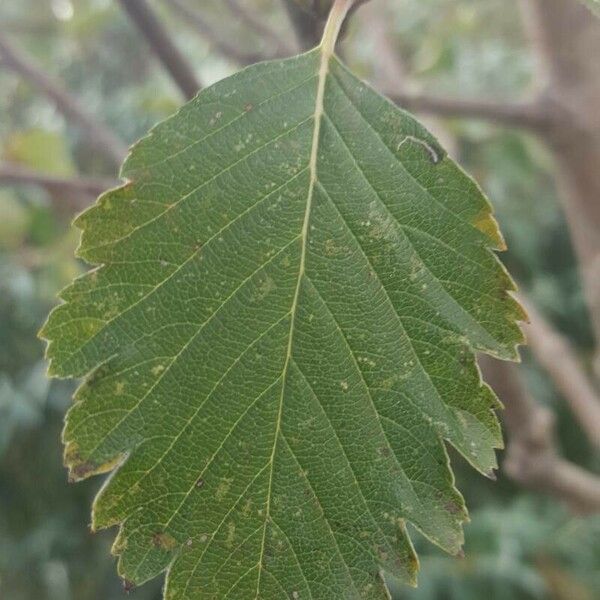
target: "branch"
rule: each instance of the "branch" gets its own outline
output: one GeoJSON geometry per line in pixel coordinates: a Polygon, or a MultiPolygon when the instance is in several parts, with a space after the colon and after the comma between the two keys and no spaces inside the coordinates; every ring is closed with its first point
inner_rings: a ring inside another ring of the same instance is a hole
{"type": "Polygon", "coordinates": [[[453,117],[473,119],[480,119],[508,126],[538,131],[548,130],[554,121],[554,117],[542,102],[532,102],[510,103],[481,100],[458,99],[395,91],[388,94],[391,99],[402,108],[443,117],[453,117]]]}
{"type": "MultiPolygon", "coordinates": [[[[295,31],[299,44],[303,50],[308,50],[319,44],[327,18],[329,11],[333,6],[334,0],[329,0],[325,2],[322,0],[290,0],[282,0],[290,21],[295,31]]],[[[347,29],[347,25],[355,11],[370,0],[354,0],[341,27],[340,34],[338,39],[341,40],[345,37],[347,29]]]]}
{"type": "Polygon", "coordinates": [[[240,49],[234,45],[229,43],[226,37],[219,34],[213,28],[203,17],[198,11],[192,9],[180,0],[164,0],[181,18],[185,22],[190,24],[205,38],[213,45],[216,50],[226,57],[243,66],[275,57],[274,55],[270,56],[266,56],[259,53],[247,53],[240,49]]]}
{"type": "Polygon", "coordinates": [[[249,29],[253,30],[263,39],[268,40],[275,50],[274,54],[277,56],[288,56],[294,54],[296,50],[293,46],[289,45],[279,34],[265,24],[263,20],[236,0],[224,0],[232,14],[236,16],[240,21],[245,22],[249,29]]]}
{"type": "Polygon", "coordinates": [[[119,0],[121,6],[146,40],[152,50],[161,62],[184,96],[188,100],[194,97],[201,87],[193,69],[172,41],[169,35],[154,12],[145,0],[119,0]]]}
{"type": "Polygon", "coordinates": [[[487,358],[480,360],[486,379],[494,389],[505,406],[504,419],[509,435],[509,442],[503,467],[507,475],[525,487],[550,495],[566,503],[572,511],[578,514],[591,514],[600,512],[600,478],[580,467],[560,457],[555,447],[554,432],[554,416],[547,408],[535,402],[524,388],[516,366],[487,358]]]}
{"type": "Polygon", "coordinates": [[[11,45],[7,38],[0,31],[0,58],[3,64],[33,85],[53,101],[56,107],[63,115],[81,128],[90,142],[114,164],[118,167],[126,154],[126,145],[104,125],[100,122],[79,103],[70,93],[55,82],[42,70],[31,62],[27,57],[11,45]]]}
{"type": "Polygon", "coordinates": [[[554,383],[569,405],[573,413],[592,444],[596,448],[600,448],[600,398],[593,386],[580,367],[573,348],[567,338],[554,329],[538,311],[535,307],[521,296],[521,300],[529,315],[531,323],[525,327],[529,347],[539,363],[551,377],[554,383]]]}
{"type": "Polygon", "coordinates": [[[74,178],[57,177],[32,170],[13,163],[0,164],[0,184],[9,185],[35,185],[47,189],[50,193],[59,195],[63,194],[83,196],[82,201],[82,206],[87,205],[91,197],[95,197],[110,188],[119,185],[117,181],[111,179],[89,178],[84,177],[74,178]]]}
{"type": "Polygon", "coordinates": [[[321,20],[307,9],[302,8],[296,0],[283,0],[283,3],[295,32],[300,46],[304,50],[311,49],[319,43],[324,25],[324,21],[321,20]]]}

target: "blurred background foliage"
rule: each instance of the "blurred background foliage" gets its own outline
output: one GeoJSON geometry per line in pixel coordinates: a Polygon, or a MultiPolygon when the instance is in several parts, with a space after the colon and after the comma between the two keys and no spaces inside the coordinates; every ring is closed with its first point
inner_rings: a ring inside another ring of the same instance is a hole
{"type": "MultiPolygon", "coordinates": [[[[4,186],[0,188],[0,595],[5,600],[116,600],[125,594],[108,551],[114,531],[92,536],[88,530],[90,503],[101,482],[95,480],[68,486],[61,459],[60,430],[74,385],[46,379],[42,344],[35,336],[49,309],[56,303],[55,293],[86,267],[73,257],[78,235],[70,226],[71,210],[42,188],[34,186],[4,186]]],[[[472,523],[466,527],[466,559],[446,557],[414,533],[423,564],[418,591],[391,584],[396,598],[410,600],[539,599],[592,600],[600,595],[600,518],[575,518],[553,500],[524,491],[501,474],[496,484],[474,474],[454,455],[458,481],[471,509],[472,523]]],[[[0,4],[0,27],[89,109],[130,143],[178,107],[182,98],[115,2],[108,0],[23,0],[0,4]]],[[[593,345],[570,237],[557,198],[552,161],[543,146],[530,135],[479,122],[451,120],[444,123],[445,132],[452,137],[454,155],[491,196],[510,249],[502,258],[530,296],[585,355],[593,345]]],[[[532,62],[515,4],[504,0],[377,0],[386,9],[391,39],[418,89],[463,96],[513,99],[527,94],[533,85],[532,62]]],[[[0,68],[0,158],[52,175],[115,176],[113,168],[38,91],[9,70],[0,68]]],[[[239,67],[159,2],[154,3],[163,21],[205,85],[231,74],[239,67]]],[[[547,377],[540,372],[524,350],[527,382],[537,397],[557,412],[560,448],[565,456],[589,468],[597,467],[598,458],[581,435],[547,377]]],[[[220,0],[188,0],[187,4],[200,10],[220,37],[247,51],[265,51],[265,41],[235,19],[220,0]]],[[[346,59],[358,73],[370,80],[377,59],[371,38],[361,30],[360,10],[342,48],[346,59]]],[[[293,45],[291,27],[278,0],[249,0],[243,3],[293,45]]],[[[137,599],[160,598],[160,581],[134,591],[137,599]]]]}

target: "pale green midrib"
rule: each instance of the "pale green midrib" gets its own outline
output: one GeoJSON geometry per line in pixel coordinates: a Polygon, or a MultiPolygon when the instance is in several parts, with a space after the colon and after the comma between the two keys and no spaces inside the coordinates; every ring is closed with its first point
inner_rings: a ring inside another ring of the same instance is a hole
{"type": "MultiPolygon", "coordinates": [[[[268,461],[256,474],[241,493],[238,499],[227,511],[215,529],[200,556],[196,562],[187,580],[183,593],[184,598],[191,581],[200,566],[205,555],[211,546],[211,545],[230,515],[238,506],[241,501],[267,468],[269,467],[268,461]]],[[[167,585],[170,573],[167,574],[167,585]]],[[[252,568],[256,568],[255,564],[252,568]]],[[[257,529],[260,530],[262,526],[257,529]]]]}
{"type": "Polygon", "coordinates": [[[309,593],[309,600],[314,600],[314,598],[310,584],[308,579],[305,573],[301,562],[294,548],[290,538],[282,528],[282,527],[272,520],[272,524],[280,533],[285,539],[287,541],[295,562],[299,571],[303,578],[307,589],[309,593]]]}
{"type": "MultiPolygon", "coordinates": [[[[355,582],[347,562],[345,558],[331,524],[327,518],[324,518],[324,521],[330,534],[337,552],[340,557],[353,589],[358,593],[355,582]]],[[[282,438],[285,443],[290,455],[299,468],[299,469],[303,469],[303,467],[287,438],[282,435],[282,438]]],[[[325,514],[325,510],[320,500],[316,490],[310,480],[311,479],[306,478],[306,482],[322,513],[325,514]]]]}
{"type": "Polygon", "coordinates": [[[314,122],[309,165],[310,180],[307,195],[305,211],[301,233],[301,250],[297,281],[291,308],[290,326],[284,364],[282,372],[282,379],[277,418],[272,452],[270,458],[270,472],[267,493],[264,526],[260,553],[257,565],[258,571],[255,600],[259,598],[261,578],[263,566],[267,527],[271,518],[270,513],[275,456],[280,435],[284,396],[292,355],[296,315],[302,282],[305,272],[307,245],[311,211],[317,176],[318,151],[324,107],[325,87],[337,31],[334,38],[329,44],[325,42],[326,33],[321,48],[321,56],[315,101],[314,122]]]}
{"type": "MultiPolygon", "coordinates": [[[[163,531],[168,531],[169,526],[179,513],[184,504],[189,498],[196,485],[197,479],[203,477],[216,458],[218,454],[222,449],[232,433],[252,409],[278,382],[281,376],[279,376],[255,397],[231,426],[216,450],[212,454],[201,471],[200,475],[195,477],[192,485],[184,494],[182,499],[166,523],[162,525],[163,531]]],[[[245,490],[238,500],[226,514],[225,518],[213,533],[205,549],[198,560],[199,565],[207,549],[213,541],[226,517],[234,510],[244,496],[245,490]]],[[[197,415],[219,384],[232,369],[236,363],[233,363],[207,396],[206,400],[200,405],[188,423],[197,415]]],[[[147,474],[149,474],[163,460],[166,455],[172,448],[177,439],[181,437],[186,428],[183,428],[167,450],[163,454],[147,474]]],[[[261,338],[275,326],[279,325],[281,321],[289,316],[289,313],[280,319],[263,334],[262,333],[261,338]]],[[[152,548],[151,546],[138,566],[136,572],[139,571],[143,563],[151,552],[152,548]]],[[[254,482],[259,475],[270,465],[267,463],[252,480],[250,485],[254,482]]],[[[256,534],[262,527],[258,527],[249,537],[256,534]]],[[[161,500],[160,496],[157,498],[153,498],[151,502],[156,502],[161,500]]],[[[139,505],[138,509],[142,508],[146,505],[139,505]]],[[[140,479],[134,484],[137,484],[142,480],[140,479]]],[[[252,347],[257,342],[253,342],[252,347]]],[[[123,496],[118,499],[121,500],[123,496]]]]}
{"type": "MultiPolygon", "coordinates": [[[[309,167],[304,166],[293,176],[281,185],[255,201],[254,203],[241,213],[237,215],[206,240],[201,247],[195,250],[164,279],[160,281],[149,290],[144,295],[122,311],[107,321],[100,319],[96,319],[103,322],[102,327],[83,343],[81,346],[71,353],[68,360],[75,360],[75,357],[82,353],[84,349],[90,346],[93,341],[113,323],[121,319],[127,314],[143,303],[151,296],[166,285],[170,281],[197,256],[201,251],[206,252],[212,242],[217,239],[234,224],[238,223],[241,219],[249,214],[259,206],[266,200],[286,187],[293,181],[302,176],[309,167]]],[[[52,330],[54,332],[65,327],[76,319],[72,319],[61,324],[56,328],[52,330]]],[[[134,341],[136,344],[139,340],[134,341]]],[[[303,121],[300,125],[307,121],[303,121]]]]}
{"type": "Polygon", "coordinates": [[[179,198],[173,203],[166,206],[165,210],[146,221],[136,226],[124,236],[108,242],[85,248],[78,252],[82,258],[88,260],[82,252],[85,251],[86,254],[109,247],[113,247],[118,245],[130,238],[138,231],[143,229],[161,219],[166,214],[176,209],[177,207],[197,193],[206,186],[220,178],[226,173],[234,169],[243,162],[254,156],[286,136],[295,131],[310,120],[311,116],[309,116],[277,136],[269,139],[246,154],[239,158],[196,186],[179,198]]]}
{"type": "MultiPolygon", "coordinates": [[[[246,278],[241,283],[209,318],[204,322],[201,325],[180,349],[176,355],[172,357],[169,365],[162,371],[160,375],[154,383],[120,421],[112,427],[89,453],[90,459],[98,449],[108,438],[113,433],[117,427],[121,425],[127,416],[137,409],[141,404],[154,390],[167,375],[174,364],[183,353],[198,336],[213,320],[219,312],[238,292],[242,287],[283,252],[287,250],[299,237],[298,235],[284,246],[265,263],[261,264],[259,268],[254,271],[246,278]]],[[[288,313],[270,326],[267,331],[271,329],[287,316],[288,313]]],[[[256,342],[252,342],[251,346],[256,342]]]]}

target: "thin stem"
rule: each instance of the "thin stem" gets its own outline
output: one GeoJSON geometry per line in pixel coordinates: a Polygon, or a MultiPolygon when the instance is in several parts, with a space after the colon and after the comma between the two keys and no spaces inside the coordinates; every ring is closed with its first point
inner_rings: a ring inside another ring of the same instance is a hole
{"type": "Polygon", "coordinates": [[[246,65],[263,60],[274,58],[273,56],[265,56],[256,52],[246,52],[228,41],[228,37],[221,32],[215,30],[211,24],[205,19],[200,11],[192,9],[180,0],[164,0],[180,18],[190,25],[214,47],[214,49],[226,57],[241,65],[246,65]]]}
{"type": "Polygon", "coordinates": [[[323,54],[325,60],[328,60],[334,52],[336,43],[338,39],[341,28],[346,17],[356,0],[335,0],[326,23],[321,42],[321,46],[323,54]]]}
{"type": "Polygon", "coordinates": [[[247,24],[249,28],[254,30],[260,37],[269,41],[276,54],[283,56],[291,55],[295,52],[295,48],[291,46],[275,31],[265,24],[264,20],[260,17],[256,15],[237,0],[224,0],[232,14],[247,24]]]}
{"type": "Polygon", "coordinates": [[[108,189],[117,185],[119,181],[109,178],[93,178],[82,176],[70,177],[59,177],[32,170],[17,164],[11,163],[4,163],[0,165],[0,184],[5,185],[36,185],[58,192],[65,191],[74,192],[96,196],[108,189]]]}
{"type": "Polygon", "coordinates": [[[302,8],[293,0],[282,0],[290,22],[296,34],[297,39],[300,46],[304,51],[312,48],[319,42],[319,36],[321,29],[321,22],[312,14],[307,10],[302,8]]]}
{"type": "Polygon", "coordinates": [[[548,107],[542,100],[537,99],[521,102],[498,102],[486,99],[464,99],[441,96],[434,96],[403,91],[393,91],[385,94],[393,101],[401,107],[405,109],[425,114],[431,114],[436,116],[454,118],[480,119],[502,125],[521,128],[538,132],[550,131],[558,117],[552,107],[548,107]]]}
{"type": "Polygon", "coordinates": [[[7,37],[0,30],[0,60],[2,65],[16,73],[50,99],[61,113],[73,123],[79,126],[91,144],[116,166],[120,165],[127,151],[126,145],[112,130],[102,123],[76,98],[65,88],[48,76],[47,71],[35,63],[24,53],[12,45],[7,37]]]}
{"type": "Polygon", "coordinates": [[[201,88],[201,86],[191,65],[177,47],[150,5],[144,0],[119,0],[123,9],[147,41],[151,49],[161,62],[186,99],[192,99],[201,88]]]}

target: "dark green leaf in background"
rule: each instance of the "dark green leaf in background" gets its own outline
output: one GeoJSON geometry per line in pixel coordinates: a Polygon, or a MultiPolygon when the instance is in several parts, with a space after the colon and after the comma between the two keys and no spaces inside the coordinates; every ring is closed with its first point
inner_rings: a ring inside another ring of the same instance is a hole
{"type": "Polygon", "coordinates": [[[135,146],[122,169],[128,184],[105,194],[75,222],[83,233],[78,255],[98,267],[67,287],[42,333],[47,340],[51,375],[85,378],[65,426],[66,462],[74,480],[113,470],[93,506],[93,528],[121,526],[114,548],[122,577],[139,584],[167,570],[166,599],[388,598],[382,573],[414,583],[418,563],[404,527],[407,521],[451,554],[461,552],[466,508],[454,484],[443,441],[450,443],[478,470],[489,475],[496,466],[494,449],[502,446],[493,393],[481,382],[474,351],[515,360],[523,312],[509,293],[514,286],[492,251],[504,247],[486,198],[421,125],[351,75],[332,53],[340,19],[335,8],[321,47],[299,57],[255,65],[207,89],[135,146]]]}

